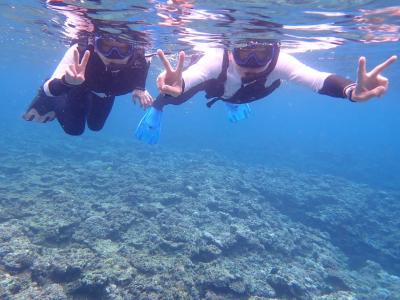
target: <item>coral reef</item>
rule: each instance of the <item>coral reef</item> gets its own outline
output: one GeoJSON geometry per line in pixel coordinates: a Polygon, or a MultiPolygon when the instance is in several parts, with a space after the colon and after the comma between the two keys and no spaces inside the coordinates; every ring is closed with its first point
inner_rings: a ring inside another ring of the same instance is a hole
{"type": "MultiPolygon", "coordinates": [[[[191,153],[177,153],[160,148],[151,148],[127,141],[79,140],[56,142],[51,146],[25,141],[0,153],[0,299],[253,299],[396,299],[400,293],[400,210],[399,193],[395,191],[380,191],[336,177],[299,173],[289,169],[277,169],[233,163],[207,150],[191,153]]],[[[7,145],[7,138],[3,136],[3,145],[7,145]]]]}

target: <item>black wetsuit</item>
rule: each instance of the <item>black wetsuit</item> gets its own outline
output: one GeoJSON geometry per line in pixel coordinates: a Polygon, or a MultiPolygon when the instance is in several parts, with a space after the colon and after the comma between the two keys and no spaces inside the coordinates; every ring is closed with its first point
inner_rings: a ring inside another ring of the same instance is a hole
{"type": "Polygon", "coordinates": [[[43,110],[55,110],[55,115],[65,132],[72,135],[78,135],[83,134],[86,122],[89,129],[97,131],[102,129],[114,103],[115,96],[123,95],[131,92],[136,89],[141,90],[145,90],[145,86],[149,65],[144,56],[144,50],[137,50],[124,67],[115,70],[109,67],[106,67],[91,45],[85,49],[79,50],[81,58],[87,49],[91,52],[85,73],[85,82],[79,86],[68,85],[64,80],[63,75],[68,65],[72,63],[74,47],[77,49],[78,45],[74,45],[67,52],[51,78],[44,84],[43,88],[39,93],[39,97],[46,98],[43,110]]]}

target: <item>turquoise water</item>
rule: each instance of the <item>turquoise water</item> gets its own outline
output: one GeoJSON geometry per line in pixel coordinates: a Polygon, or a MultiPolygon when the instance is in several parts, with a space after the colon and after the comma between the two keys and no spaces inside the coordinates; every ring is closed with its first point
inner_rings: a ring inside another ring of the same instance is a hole
{"type": "MultiPolygon", "coordinates": [[[[43,82],[53,71],[76,33],[76,21],[65,10],[36,0],[0,2],[0,59],[2,108],[0,115],[0,299],[369,299],[399,299],[400,273],[399,231],[400,227],[400,119],[398,62],[383,72],[390,80],[390,88],[384,97],[360,104],[326,97],[287,82],[267,99],[251,104],[252,114],[248,120],[235,124],[229,123],[225,108],[219,103],[209,110],[201,94],[180,107],[165,108],[160,144],[151,147],[135,140],[133,133],[144,111],[131,103],[130,95],[119,97],[103,130],[96,133],[88,131],[78,137],[67,136],[55,121],[48,124],[35,124],[22,120],[21,115],[43,82]]],[[[358,56],[365,55],[368,70],[393,54],[400,55],[400,8],[397,1],[194,1],[187,8],[169,6],[160,1],[64,1],[73,7],[72,11],[103,30],[138,36],[151,54],[159,47],[172,53],[169,57],[175,61],[178,50],[185,50],[189,56],[208,47],[221,47],[241,40],[261,37],[281,39],[284,49],[312,67],[355,79],[358,56]]],[[[155,78],[162,69],[159,59],[153,58],[146,89],[156,97],[155,78]]]]}

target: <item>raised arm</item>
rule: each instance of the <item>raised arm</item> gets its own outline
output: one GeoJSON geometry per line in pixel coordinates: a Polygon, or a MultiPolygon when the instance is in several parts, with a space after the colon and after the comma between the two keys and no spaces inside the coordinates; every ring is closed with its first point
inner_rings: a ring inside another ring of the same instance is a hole
{"type": "Polygon", "coordinates": [[[346,96],[345,91],[347,87],[352,85],[354,82],[350,80],[334,74],[326,72],[321,72],[306,65],[287,53],[281,52],[274,72],[278,78],[294,82],[309,88],[316,92],[333,97],[345,98],[346,96]]]}
{"type": "Polygon", "coordinates": [[[160,92],[164,94],[170,95],[176,97],[182,94],[183,88],[182,74],[185,56],[185,52],[183,51],[180,52],[178,62],[176,69],[172,67],[169,61],[166,57],[163,51],[159,49],[157,52],[160,59],[164,65],[165,71],[160,74],[157,78],[157,86],[160,92]]]}
{"type": "Polygon", "coordinates": [[[385,69],[397,60],[397,56],[393,55],[385,61],[374,68],[369,72],[367,72],[366,67],[366,61],[365,57],[360,57],[359,62],[357,76],[357,82],[355,86],[348,91],[348,95],[349,99],[359,102],[368,100],[374,97],[379,97],[383,95],[387,90],[389,85],[389,79],[381,75],[381,74],[385,69]]]}
{"type": "Polygon", "coordinates": [[[185,56],[184,52],[180,52],[177,68],[173,69],[170,63],[161,50],[159,50],[159,56],[166,70],[160,74],[157,79],[157,85],[161,93],[167,94],[176,97],[187,91],[188,91],[205,82],[210,79],[217,78],[221,70],[223,54],[223,49],[212,49],[206,53],[196,62],[191,65],[183,72],[183,64],[185,56]]]}
{"type": "Polygon", "coordinates": [[[47,96],[58,96],[67,91],[72,86],[79,85],[83,83],[85,79],[84,75],[85,75],[86,66],[88,62],[90,56],[90,52],[86,51],[83,57],[81,63],[77,44],[76,44],[69,48],[60,62],[50,79],[44,83],[43,89],[47,96]]]}
{"type": "Polygon", "coordinates": [[[310,88],[316,92],[333,97],[346,98],[354,102],[361,101],[365,101],[373,97],[383,95],[386,91],[388,87],[388,79],[379,74],[396,60],[397,56],[393,56],[367,73],[365,65],[365,58],[361,57],[359,62],[357,83],[351,80],[335,74],[318,71],[302,63],[292,56],[285,53],[281,53],[276,68],[276,76],[282,79],[289,80],[310,88]]]}

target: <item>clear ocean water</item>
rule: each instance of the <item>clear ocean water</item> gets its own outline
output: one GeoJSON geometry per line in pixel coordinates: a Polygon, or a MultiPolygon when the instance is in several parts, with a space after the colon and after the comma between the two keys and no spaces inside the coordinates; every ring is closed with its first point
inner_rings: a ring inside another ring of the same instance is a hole
{"type": "MultiPolygon", "coordinates": [[[[82,24],[73,23],[77,15],[102,29],[116,34],[137,32],[150,54],[160,48],[166,50],[174,62],[179,50],[185,50],[189,56],[208,47],[220,47],[241,40],[263,37],[280,39],[284,49],[314,68],[356,79],[358,57],[365,55],[368,70],[394,54],[400,55],[400,7],[398,1],[191,1],[175,6],[162,1],[63,1],[70,6],[49,5],[43,1],[23,0],[19,1],[1,0],[0,5],[0,67],[2,108],[0,114],[0,299],[114,299],[400,299],[400,222],[400,84],[399,61],[384,71],[384,75],[390,79],[390,88],[384,97],[361,103],[326,97],[288,82],[266,99],[251,104],[252,114],[247,120],[235,124],[229,123],[224,105],[218,103],[210,110],[201,94],[180,107],[168,106],[164,113],[160,143],[154,147],[135,140],[134,131],[144,111],[132,103],[130,94],[118,98],[104,129],[99,132],[86,131],[81,137],[65,135],[56,120],[45,125],[27,122],[20,117],[44,80],[50,76],[82,24]],[[113,229],[104,235],[84,231],[97,226],[113,229]],[[124,272],[114,274],[106,266],[126,265],[124,272]],[[228,242],[241,230],[248,233],[236,236],[236,246],[231,249],[228,242]],[[22,249],[28,249],[27,262],[9,258],[21,257],[22,249]],[[324,253],[330,264],[315,258],[312,253],[324,253]],[[51,270],[56,257],[67,262],[51,270]],[[281,237],[274,242],[266,239],[275,233],[281,237]],[[175,240],[168,238],[175,231],[180,232],[175,240]],[[78,252],[82,260],[68,259],[78,252]],[[148,261],[152,268],[141,266],[148,261]],[[303,248],[295,247],[304,240],[303,248]]],[[[147,80],[147,88],[154,98],[157,94],[155,79],[163,67],[155,56],[147,80]]]]}

